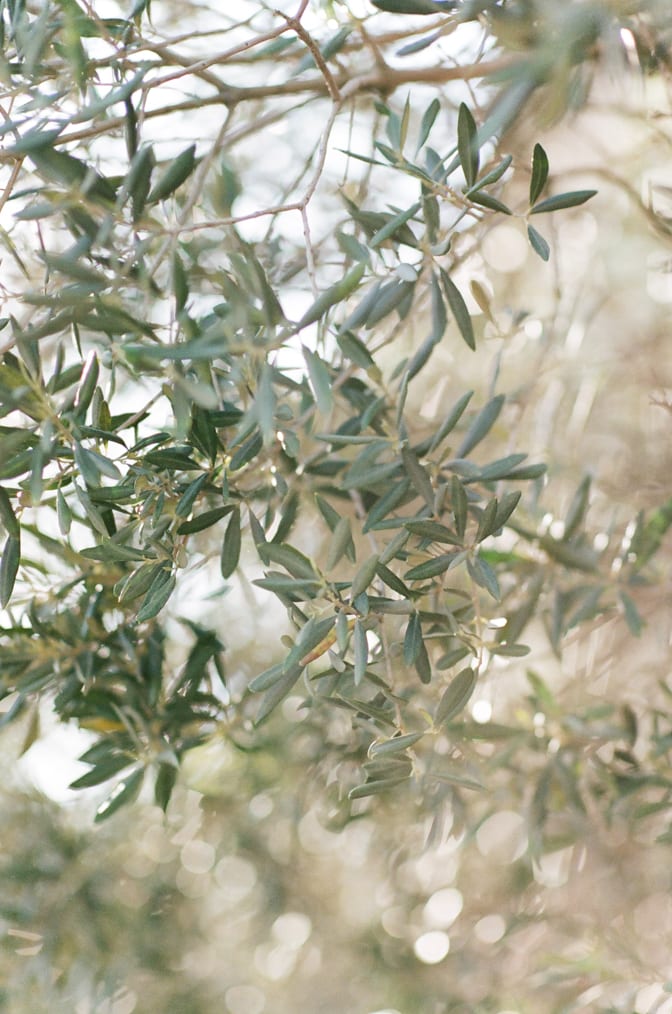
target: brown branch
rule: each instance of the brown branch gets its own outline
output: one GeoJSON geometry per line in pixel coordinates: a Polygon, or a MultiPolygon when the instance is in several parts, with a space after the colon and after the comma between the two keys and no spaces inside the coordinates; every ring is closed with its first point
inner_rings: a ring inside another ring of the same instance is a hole
{"type": "Polygon", "coordinates": [[[297,19],[291,18],[287,18],[288,25],[293,29],[309,50],[324,79],[328,91],[331,97],[333,102],[340,102],[340,92],[331,72],[325,61],[319,48],[313,38],[303,27],[297,19]]]}

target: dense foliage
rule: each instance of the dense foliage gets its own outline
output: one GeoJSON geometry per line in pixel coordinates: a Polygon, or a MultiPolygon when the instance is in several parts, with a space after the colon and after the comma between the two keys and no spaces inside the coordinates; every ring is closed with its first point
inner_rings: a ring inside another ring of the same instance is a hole
{"type": "Polygon", "coordinates": [[[137,1],[129,14],[74,0],[2,1],[2,230],[3,259],[0,382],[0,520],[4,534],[0,575],[3,724],[23,723],[26,749],[36,740],[46,709],[92,733],[75,788],[107,787],[95,811],[99,822],[147,790],[167,813],[182,763],[208,766],[208,750],[224,751],[219,777],[236,779],[246,757],[250,793],[271,790],[279,756],[305,779],[306,804],[326,807],[333,828],[392,810],[437,848],[447,830],[475,833],[505,795],[525,809],[527,856],[536,862],[586,835],[592,823],[627,817],[667,840],[671,688],[662,680],[646,714],[624,695],[582,695],[557,677],[566,643],[576,652],[581,630],[617,629],[619,642],[640,636],[663,573],[672,500],[662,484],[645,506],[629,501],[591,515],[593,464],[579,453],[565,470],[537,453],[548,402],[540,400],[537,422],[520,423],[545,361],[527,346],[511,371],[505,357],[532,338],[546,349],[570,331],[571,310],[559,283],[562,225],[604,200],[601,185],[619,186],[669,243],[669,219],[627,179],[615,184],[611,167],[573,180],[571,151],[558,172],[542,132],[578,113],[609,70],[667,83],[669,18],[665,3],[403,0],[285,4],[284,14],[250,0],[235,15],[203,5],[137,1]],[[529,290],[507,294],[488,279],[482,256],[503,225],[518,232],[535,260],[524,261],[529,290]]]}

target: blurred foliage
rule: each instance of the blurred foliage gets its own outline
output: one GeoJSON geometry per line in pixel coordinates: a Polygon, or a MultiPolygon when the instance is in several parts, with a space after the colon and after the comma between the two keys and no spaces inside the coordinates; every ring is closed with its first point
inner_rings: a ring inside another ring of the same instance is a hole
{"type": "MultiPolygon", "coordinates": [[[[538,901],[540,889],[613,881],[622,852],[642,841],[661,855],[670,837],[669,617],[664,616],[672,508],[661,419],[668,421],[669,356],[664,343],[670,180],[641,163],[644,132],[656,162],[669,150],[669,14],[664,3],[305,2],[282,14],[250,0],[233,16],[204,4],[139,4],[112,17],[75,0],[37,4],[1,3],[3,110],[0,324],[1,723],[30,750],[47,710],[91,734],[74,787],[95,800],[95,822],[124,811],[95,837],[42,802],[6,801],[17,844],[6,850],[7,1009],[212,1010],[262,1014],[266,981],[293,985],[267,1009],[445,1011],[568,1010],[610,977],[618,948],[589,943],[574,909],[538,901]],[[639,87],[644,100],[612,111],[629,125],[617,159],[595,125],[612,75],[639,87]],[[632,323],[652,337],[627,335],[617,301],[641,276],[661,311],[632,323]],[[579,362],[576,353],[601,316],[614,335],[579,362]],[[644,450],[636,418],[642,388],[657,415],[644,450]],[[255,904],[219,898],[247,876],[255,904]],[[620,227],[626,213],[651,228],[660,247],[644,247],[639,226],[620,227]],[[484,955],[492,945],[514,962],[497,970],[484,955]],[[345,1007],[341,990],[355,956],[358,966],[345,1007]],[[218,971],[223,947],[241,980],[218,971]],[[324,976],[324,951],[335,934],[340,942],[324,976]],[[228,920],[245,932],[232,942],[228,920]]],[[[610,1009],[631,1010],[641,985],[617,986],[610,1009]]],[[[654,957],[645,984],[672,979],[654,957]]],[[[665,889],[651,870],[651,897],[665,889]]]]}

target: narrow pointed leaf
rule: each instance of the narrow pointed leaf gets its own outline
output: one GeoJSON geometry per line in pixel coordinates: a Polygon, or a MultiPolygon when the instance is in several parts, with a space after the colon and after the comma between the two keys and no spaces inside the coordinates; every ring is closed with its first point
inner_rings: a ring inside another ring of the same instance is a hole
{"type": "Polygon", "coordinates": [[[579,206],[585,203],[597,194],[597,190],[582,190],[580,191],[568,192],[548,198],[536,205],[530,210],[530,214],[536,214],[549,212],[579,206]]]}
{"type": "Polygon", "coordinates": [[[441,268],[441,277],[448,302],[459,330],[466,344],[475,351],[476,345],[472,322],[465,302],[459,290],[452,281],[444,270],[441,268]]]}
{"type": "Polygon", "coordinates": [[[18,572],[20,560],[20,538],[10,535],[6,540],[0,563],[0,607],[4,608],[9,604],[18,572]]]}
{"type": "Polygon", "coordinates": [[[223,542],[220,563],[220,568],[222,576],[226,579],[232,575],[238,565],[241,548],[241,520],[240,507],[235,507],[232,513],[226,531],[223,542]]]}
{"type": "Polygon", "coordinates": [[[529,202],[531,207],[536,203],[546,184],[549,170],[549,165],[548,158],[544,149],[539,143],[536,143],[533,151],[532,170],[529,193],[529,202]]]}
{"type": "Polygon", "coordinates": [[[98,823],[110,817],[123,806],[133,801],[137,796],[142,785],[145,771],[144,767],[139,767],[118,784],[114,790],[98,808],[94,820],[98,823]]]}
{"type": "Polygon", "coordinates": [[[470,188],[475,182],[478,174],[479,162],[478,140],[476,124],[470,111],[463,102],[458,111],[457,143],[459,158],[467,184],[470,188]]]}
{"type": "Polygon", "coordinates": [[[550,247],[548,243],[545,239],[533,226],[528,224],[527,229],[528,238],[531,245],[534,250],[543,261],[547,262],[550,257],[550,247]]]}
{"type": "Polygon", "coordinates": [[[359,686],[363,680],[366,670],[368,659],[368,645],[365,627],[361,621],[357,619],[354,626],[353,633],[354,669],[354,674],[353,678],[355,686],[359,686]]]}
{"type": "Polygon", "coordinates": [[[182,185],[195,169],[196,163],[195,153],[197,145],[193,144],[172,160],[157,181],[147,197],[148,203],[156,203],[169,197],[182,185]]]}
{"type": "Polygon", "coordinates": [[[486,404],[474,420],[455,453],[456,458],[464,458],[476,447],[489,432],[497,419],[503,406],[505,399],[504,395],[498,395],[486,404]]]}
{"type": "Polygon", "coordinates": [[[421,649],[422,641],[422,627],[420,617],[418,613],[414,612],[411,616],[407,625],[403,644],[404,661],[407,666],[412,666],[415,662],[421,649]]]}
{"type": "Polygon", "coordinates": [[[472,695],[476,685],[477,679],[476,673],[471,667],[467,667],[457,674],[443,694],[436,711],[435,718],[435,725],[439,726],[449,721],[463,710],[472,695]]]}

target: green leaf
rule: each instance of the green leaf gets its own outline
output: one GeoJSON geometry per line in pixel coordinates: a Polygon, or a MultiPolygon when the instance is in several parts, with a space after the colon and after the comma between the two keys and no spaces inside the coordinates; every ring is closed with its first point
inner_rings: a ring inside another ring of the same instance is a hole
{"type": "Polygon", "coordinates": [[[477,680],[477,674],[471,667],[467,667],[458,673],[444,692],[437,707],[434,722],[436,726],[440,726],[452,719],[463,710],[471,697],[475,688],[477,680]]]}
{"type": "Polygon", "coordinates": [[[145,66],[136,72],[131,79],[122,84],[117,88],[110,91],[103,97],[97,99],[93,102],[81,107],[70,119],[70,123],[79,123],[95,118],[112,105],[127,100],[142,82],[149,68],[145,66]]]}
{"type": "Polygon", "coordinates": [[[404,521],[404,526],[413,534],[423,538],[428,538],[434,541],[455,545],[461,545],[461,539],[453,532],[443,524],[434,521],[422,520],[404,521]]]}
{"type": "Polygon", "coordinates": [[[171,797],[178,775],[178,770],[175,765],[166,763],[160,763],[156,778],[154,794],[156,803],[165,813],[171,797]]]}
{"type": "Polygon", "coordinates": [[[189,281],[182,260],[176,250],[173,256],[172,273],[172,280],[176,312],[178,315],[184,309],[189,295],[189,281]]]}
{"type": "Polygon", "coordinates": [[[365,263],[359,263],[348,272],[343,279],[323,292],[308,309],[293,329],[294,334],[309,325],[321,319],[330,308],[346,299],[359,285],[364,275],[366,268],[365,263]]]}
{"type": "Polygon", "coordinates": [[[157,575],[164,570],[164,565],[159,563],[146,563],[116,584],[114,590],[120,602],[129,602],[142,595],[146,594],[157,575]]]}
{"type": "Polygon", "coordinates": [[[373,759],[378,757],[394,755],[398,753],[403,752],[423,738],[425,734],[424,732],[417,732],[400,735],[397,735],[389,739],[372,743],[368,750],[368,756],[373,759]]]}
{"type": "Polygon", "coordinates": [[[547,534],[541,537],[539,541],[540,545],[552,559],[571,570],[577,570],[589,573],[594,573],[597,567],[598,556],[590,546],[579,546],[556,539],[547,534]]]}
{"type": "Polygon", "coordinates": [[[91,770],[69,784],[69,789],[80,789],[92,787],[110,779],[124,769],[129,767],[133,763],[134,757],[124,754],[113,754],[103,761],[94,766],[91,770]]]}
{"type": "Polygon", "coordinates": [[[475,557],[471,558],[467,558],[467,569],[470,576],[477,584],[485,589],[495,600],[499,601],[501,597],[501,593],[495,572],[492,568],[485,560],[480,557],[475,557]]]}
{"type": "MultiPolygon", "coordinates": [[[[189,484],[177,504],[175,510],[176,517],[188,517],[199,494],[209,477],[207,473],[204,473],[189,484]]],[[[180,531],[179,534],[184,534],[180,531]]]]}
{"type": "Polygon", "coordinates": [[[377,293],[376,300],[366,318],[365,326],[368,331],[395,310],[398,310],[403,301],[413,292],[414,283],[394,278],[380,288],[377,293]]]}
{"type": "Polygon", "coordinates": [[[268,571],[265,578],[255,579],[252,583],[256,586],[282,596],[287,596],[293,601],[300,601],[315,598],[321,586],[321,582],[315,579],[301,579],[288,576],[280,572],[268,571]]]}
{"type": "Polygon", "coordinates": [[[550,257],[550,247],[548,243],[545,239],[533,226],[528,224],[527,229],[528,238],[533,249],[543,261],[547,262],[550,257]]]}
{"type": "Polygon", "coordinates": [[[327,366],[318,354],[303,346],[303,354],[307,367],[311,386],[319,412],[323,415],[329,415],[333,406],[332,381],[327,366]]]}
{"type": "Polygon", "coordinates": [[[14,538],[20,538],[20,525],[14,513],[9,496],[4,488],[0,485],[0,521],[4,527],[7,534],[14,538]]]}
{"type": "Polygon", "coordinates": [[[173,194],[188,178],[196,167],[196,160],[195,155],[196,145],[192,144],[167,165],[168,166],[152,188],[147,198],[147,202],[151,204],[164,200],[173,194]]]}
{"type": "Polygon", "coordinates": [[[97,355],[95,350],[91,350],[83,366],[79,383],[75,395],[74,405],[78,412],[78,417],[83,420],[92,399],[98,381],[99,373],[99,365],[97,355]]]}
{"type": "Polygon", "coordinates": [[[64,495],[60,487],[57,491],[57,517],[60,534],[67,537],[71,527],[72,517],[72,513],[64,495]]]}
{"type": "Polygon", "coordinates": [[[379,578],[391,589],[407,599],[411,598],[413,593],[396,574],[383,564],[379,562],[376,571],[379,578]]]}
{"type": "MultiPolygon", "coordinates": [[[[354,800],[384,793],[408,780],[410,775],[404,775],[402,776],[370,781],[355,787],[348,794],[348,799],[354,800]]],[[[388,3],[396,2],[396,0],[372,0],[379,7],[383,2],[388,3]]],[[[403,0],[404,3],[408,3],[412,0],[403,0]]]]}
{"type": "Polygon", "coordinates": [[[373,529],[385,519],[404,499],[408,495],[410,488],[410,483],[408,479],[404,479],[390,486],[386,493],[377,501],[369,511],[362,530],[364,534],[373,529]]]}
{"type": "Polygon", "coordinates": [[[486,208],[490,210],[502,213],[506,215],[512,215],[513,213],[510,208],[497,198],[483,191],[478,190],[469,194],[469,199],[475,204],[486,208]]]}
{"type": "Polygon", "coordinates": [[[333,569],[346,551],[352,544],[352,535],[350,519],[345,516],[339,518],[330,541],[326,565],[327,570],[333,569]]]}
{"type": "Polygon", "coordinates": [[[9,603],[17,576],[20,560],[20,551],[21,547],[19,538],[10,534],[5,543],[0,564],[0,607],[5,608],[9,603]]]}
{"type": "Polygon", "coordinates": [[[353,678],[355,686],[359,686],[363,680],[366,670],[368,659],[368,646],[366,630],[361,620],[357,619],[354,624],[353,635],[354,665],[354,673],[353,678]]]}
{"type": "Polygon", "coordinates": [[[231,515],[224,537],[222,548],[220,564],[220,568],[222,575],[225,579],[229,578],[237,568],[240,556],[241,546],[241,515],[239,507],[235,507],[231,515]]]}
{"type": "Polygon", "coordinates": [[[496,521],[498,506],[498,501],[495,496],[487,504],[481,515],[475,541],[479,543],[496,531],[496,521]]]}
{"type": "Polygon", "coordinates": [[[422,117],[418,138],[417,151],[421,149],[428,139],[435,121],[440,111],[440,103],[438,98],[434,98],[427,107],[422,117]]]}
{"type": "Polygon", "coordinates": [[[457,143],[458,153],[463,172],[468,186],[471,187],[476,181],[479,165],[479,154],[477,128],[472,115],[465,103],[461,103],[458,114],[457,137],[457,143]]]}
{"type": "Polygon", "coordinates": [[[150,190],[152,173],[156,164],[154,152],[152,146],[142,146],[134,155],[127,174],[118,195],[117,202],[119,206],[123,205],[130,196],[132,204],[132,213],[133,221],[137,222],[143,213],[150,190]]]}
{"type": "Polygon", "coordinates": [[[261,432],[257,429],[236,449],[231,458],[229,464],[229,469],[233,472],[240,469],[254,459],[261,450],[263,446],[263,438],[261,432]]]}
{"type": "Polygon", "coordinates": [[[429,453],[436,449],[452,431],[461,417],[473,395],[473,391],[468,391],[459,398],[434,436],[428,449],[429,453]]]}
{"type": "Polygon", "coordinates": [[[430,683],[432,674],[430,661],[426,646],[424,641],[422,641],[415,661],[415,667],[422,683],[426,685],[430,683]]]}
{"type": "Polygon", "coordinates": [[[317,579],[318,576],[311,561],[302,553],[288,544],[265,543],[263,561],[281,564],[292,576],[299,578],[317,579]]]}
{"type": "Polygon", "coordinates": [[[491,185],[499,181],[511,164],[513,159],[511,155],[507,155],[498,165],[482,177],[471,187],[465,192],[465,196],[472,197],[472,194],[487,186],[491,185]]]}
{"type": "Polygon", "coordinates": [[[619,591],[619,597],[623,608],[626,621],[629,629],[634,636],[639,637],[645,624],[632,598],[624,591],[619,591]]]}
{"type": "Polygon", "coordinates": [[[138,767],[116,786],[112,793],[98,807],[94,820],[98,823],[110,817],[123,806],[133,801],[139,793],[144,777],[145,767],[138,767]]]}
{"type": "Polygon", "coordinates": [[[282,676],[267,690],[262,700],[254,722],[256,727],[266,720],[278,704],[286,697],[297,681],[301,674],[303,668],[300,664],[295,664],[286,670],[282,676]]]}
{"type": "Polygon", "coordinates": [[[457,475],[453,475],[451,482],[451,501],[457,534],[462,539],[465,535],[468,513],[468,501],[464,487],[457,475]]]}
{"type": "Polygon", "coordinates": [[[163,568],[155,576],[146,594],[136,618],[139,623],[144,622],[155,617],[166,604],[175,586],[175,578],[168,568],[163,568]]]}
{"type": "Polygon", "coordinates": [[[441,574],[448,570],[455,557],[455,553],[445,553],[412,568],[404,574],[405,580],[424,580],[441,574]]]}
{"type": "Polygon", "coordinates": [[[423,641],[422,630],[422,626],[419,614],[415,612],[410,615],[405,634],[403,647],[404,661],[407,666],[413,666],[421,649],[423,641]]]}
{"type": "Polygon", "coordinates": [[[548,198],[536,205],[530,210],[530,214],[536,214],[550,212],[582,205],[597,194],[597,190],[582,190],[580,191],[568,192],[548,198]]]}
{"type": "Polygon", "coordinates": [[[516,643],[511,644],[507,643],[498,643],[489,645],[490,654],[508,657],[524,657],[528,655],[531,649],[527,645],[516,643]]]}
{"type": "Polygon", "coordinates": [[[536,143],[533,151],[532,170],[529,192],[529,200],[530,206],[534,205],[545,187],[548,176],[549,168],[548,158],[545,151],[541,145],[536,143]]]}
{"type": "Polygon", "coordinates": [[[48,181],[60,183],[66,186],[82,186],[88,197],[112,203],[115,199],[116,193],[114,188],[109,181],[103,177],[90,166],[68,153],[45,146],[31,151],[29,156],[36,168],[48,181]]]}
{"type": "Polygon", "coordinates": [[[441,277],[448,302],[459,330],[466,344],[474,351],[476,346],[472,322],[465,301],[458,289],[443,269],[440,269],[441,273],[441,277]]]}
{"type": "Polygon", "coordinates": [[[379,556],[376,553],[364,561],[354,576],[351,587],[351,600],[355,600],[359,595],[366,591],[375,576],[379,561],[379,556]]]}
{"type": "Polygon", "coordinates": [[[511,516],[515,510],[521,498],[521,493],[518,491],[506,493],[498,505],[493,531],[497,531],[501,529],[511,516]]]}
{"type": "Polygon", "coordinates": [[[591,477],[587,474],[582,480],[573,497],[568,510],[565,520],[563,539],[569,540],[576,534],[584,519],[589,505],[591,481],[591,477]]]}
{"type": "Polygon", "coordinates": [[[433,779],[467,789],[477,791],[484,791],[485,787],[481,782],[476,779],[465,775],[459,771],[455,771],[443,769],[439,770],[432,769],[428,772],[428,776],[433,779]]]}
{"type": "Polygon", "coordinates": [[[413,450],[407,446],[403,446],[401,451],[401,455],[403,467],[413,488],[425,501],[430,510],[433,511],[434,507],[434,491],[431,480],[427,471],[419,462],[417,457],[413,450]]]}
{"type": "Polygon", "coordinates": [[[405,224],[417,214],[421,207],[421,202],[417,202],[404,211],[400,212],[392,217],[378,230],[374,234],[369,241],[369,245],[371,249],[375,249],[388,239],[394,235],[401,226],[405,224]]]}
{"type": "Polygon", "coordinates": [[[194,517],[182,523],[177,530],[177,535],[182,535],[191,534],[202,531],[210,527],[229,514],[234,510],[234,505],[224,505],[224,506],[212,509],[194,517]]]}
{"type": "Polygon", "coordinates": [[[478,445],[489,432],[497,419],[504,404],[505,399],[504,395],[498,395],[486,404],[476,417],[470,427],[455,453],[456,458],[464,458],[478,445]]]}

